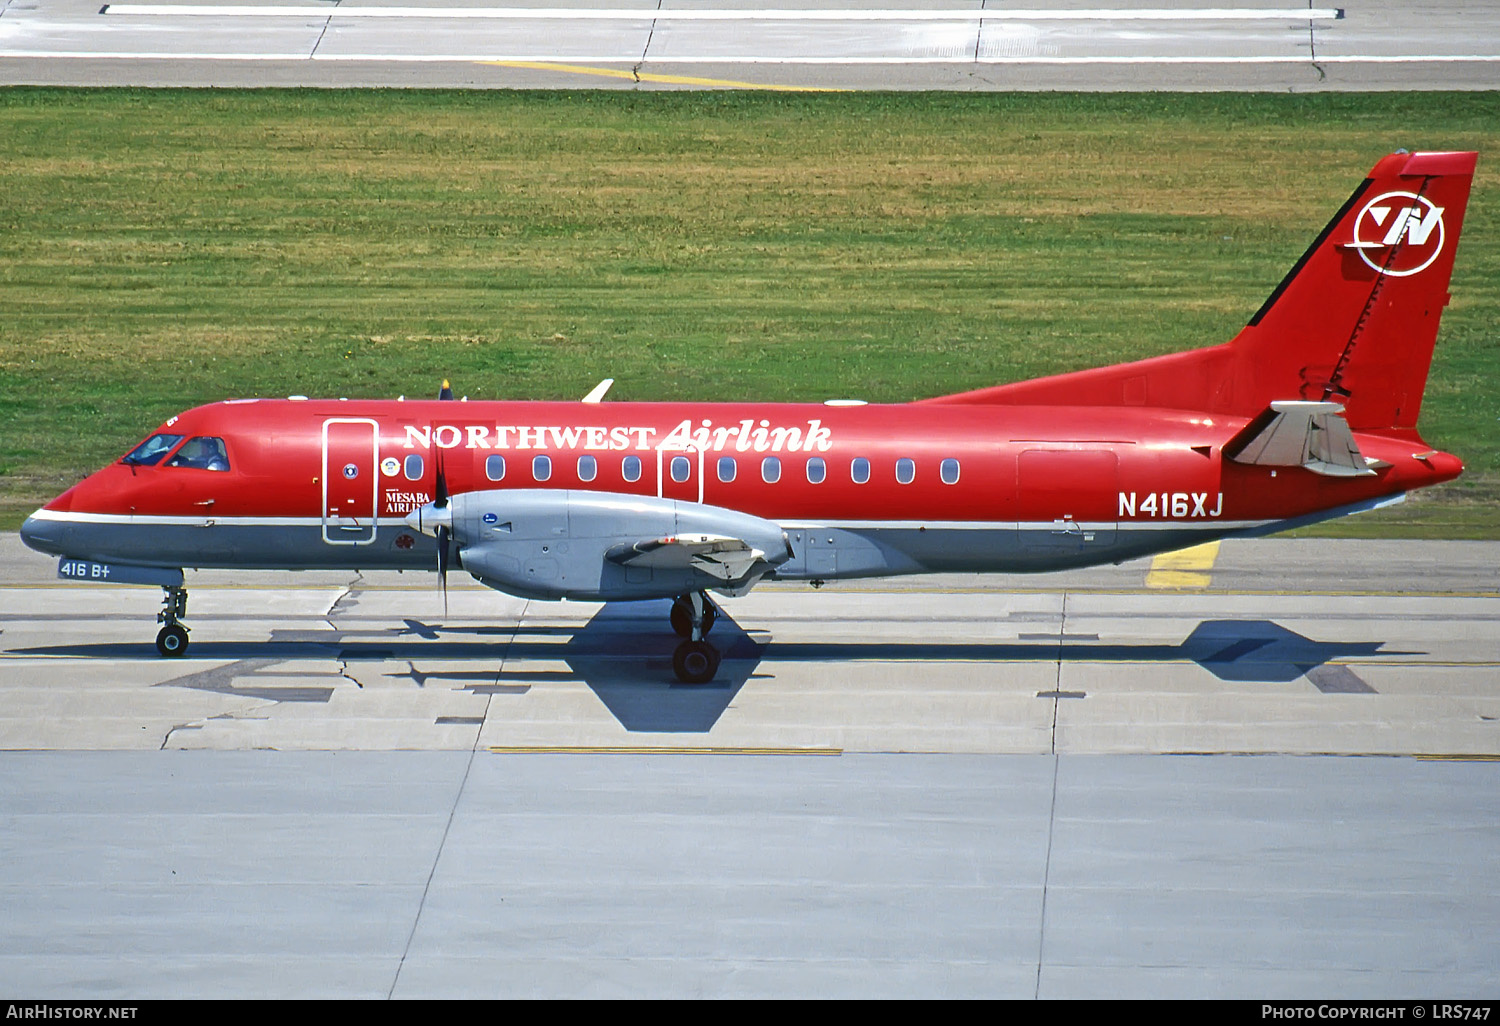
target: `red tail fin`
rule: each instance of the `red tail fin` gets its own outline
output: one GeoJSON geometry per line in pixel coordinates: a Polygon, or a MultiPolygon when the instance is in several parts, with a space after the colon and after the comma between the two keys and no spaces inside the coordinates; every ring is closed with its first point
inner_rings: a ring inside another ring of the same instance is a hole
{"type": "Polygon", "coordinates": [[[1333,400],[1345,404],[1345,418],[1353,429],[1414,429],[1442,310],[1448,300],[1448,285],[1477,157],[1473,152],[1390,154],[1378,163],[1244,329],[1227,345],[926,400],[932,402],[1155,406],[1254,416],[1278,399],[1333,400]]]}

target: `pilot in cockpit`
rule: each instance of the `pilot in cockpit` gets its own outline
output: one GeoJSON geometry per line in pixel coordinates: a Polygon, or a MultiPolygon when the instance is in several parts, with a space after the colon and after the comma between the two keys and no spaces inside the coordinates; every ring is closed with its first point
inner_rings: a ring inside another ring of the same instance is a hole
{"type": "Polygon", "coordinates": [[[191,438],[167,463],[169,467],[186,467],[216,471],[229,471],[227,454],[223,440],[216,437],[200,437],[191,438]]]}

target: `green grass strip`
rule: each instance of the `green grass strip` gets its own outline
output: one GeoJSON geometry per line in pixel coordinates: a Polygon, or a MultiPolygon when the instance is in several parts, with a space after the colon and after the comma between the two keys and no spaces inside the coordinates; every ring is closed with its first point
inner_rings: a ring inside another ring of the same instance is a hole
{"type": "Polygon", "coordinates": [[[123,452],[167,416],[203,401],[254,395],[394,396],[434,394],[443,376],[471,398],[579,398],[602,376],[618,379],[611,399],[905,400],[1217,343],[1235,334],[1377,158],[1394,149],[1480,149],[1481,163],[1421,422],[1428,441],[1467,460],[1466,478],[1405,505],[1324,531],[1500,538],[1500,404],[1494,384],[1500,315],[1500,94],[1058,94],[8,89],[0,90],[0,519],[6,527],[77,479],[123,452]]]}

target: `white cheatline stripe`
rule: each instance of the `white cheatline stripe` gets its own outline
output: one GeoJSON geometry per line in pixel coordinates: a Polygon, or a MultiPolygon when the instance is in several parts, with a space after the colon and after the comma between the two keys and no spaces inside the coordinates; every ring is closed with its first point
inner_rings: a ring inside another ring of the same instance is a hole
{"type": "MultiPolygon", "coordinates": [[[[137,526],[172,526],[201,527],[208,522],[221,526],[295,527],[321,527],[323,519],[312,517],[243,516],[218,516],[192,515],[188,516],[113,514],[41,509],[30,515],[32,520],[77,524],[95,524],[137,526]]],[[[401,522],[394,517],[383,518],[383,526],[392,526],[401,522]]]]}
{"type": "MultiPolygon", "coordinates": [[[[994,521],[888,520],[826,520],[822,521],[780,521],[777,525],[786,530],[815,531],[829,529],[866,530],[990,531],[1018,530],[1022,531],[1053,532],[1059,530],[1057,521],[994,521]]],[[[1272,520],[1233,520],[1198,518],[1198,519],[1138,521],[1126,520],[1097,522],[1079,521],[1074,524],[1082,532],[1111,530],[1156,532],[1187,530],[1216,531],[1235,531],[1261,527],[1276,522],[1272,520]]]]}
{"type": "Polygon", "coordinates": [[[0,49],[0,58],[148,60],[377,62],[410,63],[509,62],[615,64],[633,66],[699,64],[870,65],[976,64],[983,65],[1107,65],[1388,64],[1500,63],[1500,54],[1414,55],[1279,56],[1152,56],[1134,57],[1104,56],[1056,57],[909,57],[887,56],[849,57],[809,57],[725,55],[654,57],[642,64],[639,57],[561,55],[554,53],[530,54],[495,54],[491,53],[408,55],[389,54],[223,53],[116,51],[59,51],[0,49]]]}
{"type": "MultiPolygon", "coordinates": [[[[140,526],[169,526],[200,527],[208,520],[219,526],[295,527],[320,527],[324,521],[319,517],[164,515],[138,515],[40,509],[30,519],[62,523],[140,526]]],[[[856,530],[996,531],[1056,531],[1056,522],[897,520],[781,521],[778,526],[790,530],[851,529],[856,530]]],[[[1076,522],[1082,532],[1117,529],[1123,532],[1140,531],[1202,530],[1227,531],[1259,527],[1274,522],[1269,520],[1229,520],[1196,519],[1184,520],[1076,522]]],[[[405,523],[397,514],[380,517],[380,526],[389,527],[405,523]]]]}
{"type": "Polygon", "coordinates": [[[1044,9],[1010,9],[1006,10],[808,9],[711,10],[703,9],[605,8],[330,7],[306,5],[143,4],[105,4],[99,13],[113,15],[246,17],[259,18],[291,17],[467,19],[514,20],[789,21],[899,21],[928,22],[1024,20],[1029,21],[1167,21],[1336,20],[1344,17],[1342,8],[1245,8],[1129,9],[1111,8],[1072,10],[1044,9]]]}

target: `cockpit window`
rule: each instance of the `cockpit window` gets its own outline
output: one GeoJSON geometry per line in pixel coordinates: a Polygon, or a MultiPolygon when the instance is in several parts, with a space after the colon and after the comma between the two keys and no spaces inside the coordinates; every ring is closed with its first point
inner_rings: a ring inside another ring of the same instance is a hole
{"type": "Polygon", "coordinates": [[[230,469],[223,440],[216,437],[194,437],[184,444],[181,448],[165,465],[173,467],[186,467],[216,471],[226,471],[230,469]]]}
{"type": "Polygon", "coordinates": [[[180,442],[184,436],[169,434],[157,434],[147,439],[124,457],[122,462],[138,465],[153,466],[160,462],[164,455],[180,442]]]}

